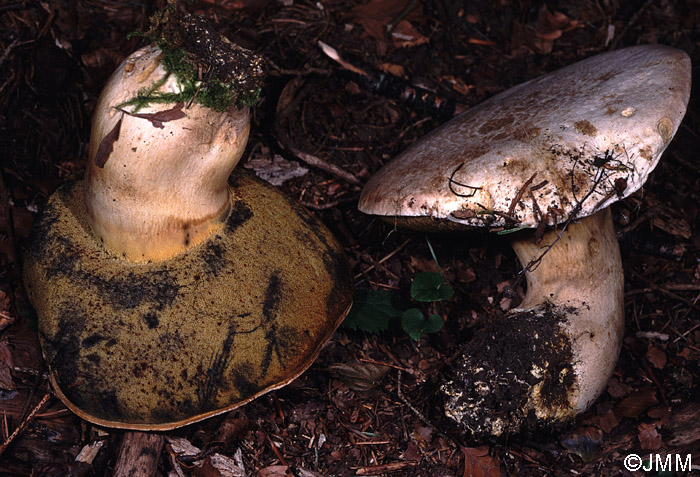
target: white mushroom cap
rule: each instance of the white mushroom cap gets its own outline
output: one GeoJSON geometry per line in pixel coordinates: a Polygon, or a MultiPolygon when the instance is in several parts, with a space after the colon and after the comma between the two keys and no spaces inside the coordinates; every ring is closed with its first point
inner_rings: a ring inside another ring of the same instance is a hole
{"type": "Polygon", "coordinates": [[[639,189],[655,166],[684,116],[690,92],[690,59],[683,51],[660,45],[648,45],[628,48],[599,55],[514,87],[476,106],[424,137],[376,173],[364,187],[358,208],[365,213],[386,216],[430,217],[474,226],[537,225],[539,212],[548,216],[549,224],[565,221],[577,206],[575,216],[586,216],[639,189]],[[535,209],[529,196],[516,197],[520,190],[544,183],[533,192],[540,212],[535,209]],[[505,218],[512,211],[512,222],[505,218]]]}

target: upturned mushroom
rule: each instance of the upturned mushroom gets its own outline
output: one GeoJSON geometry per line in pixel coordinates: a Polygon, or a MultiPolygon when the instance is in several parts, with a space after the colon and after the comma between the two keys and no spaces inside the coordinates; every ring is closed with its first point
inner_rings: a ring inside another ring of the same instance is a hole
{"type": "Polygon", "coordinates": [[[167,430],[220,414],[292,381],[311,364],[350,308],[352,290],[346,257],[340,245],[323,224],[278,190],[238,170],[229,177],[244,150],[249,130],[249,107],[260,87],[261,58],[214,33],[204,20],[171,11],[166,32],[158,30],[159,46],[146,46],[128,57],[110,78],[95,109],[86,179],[72,178],[58,188],[35,221],[25,260],[24,278],[29,297],[38,314],[40,340],[56,395],[78,416],[104,426],[142,430],[167,430]]]}
{"type": "Polygon", "coordinates": [[[657,44],[629,48],[595,56],[505,91],[462,114],[418,141],[376,173],[363,189],[358,209],[417,230],[465,230],[480,226],[494,230],[533,228],[508,235],[526,276],[527,292],[521,304],[503,317],[489,319],[456,361],[441,389],[445,399],[445,413],[465,431],[478,435],[500,435],[531,427],[566,422],[590,406],[604,390],[617,362],[624,330],[623,277],[619,249],[608,205],[637,191],[658,162],[684,116],[690,92],[690,60],[684,52],[657,44]]]}

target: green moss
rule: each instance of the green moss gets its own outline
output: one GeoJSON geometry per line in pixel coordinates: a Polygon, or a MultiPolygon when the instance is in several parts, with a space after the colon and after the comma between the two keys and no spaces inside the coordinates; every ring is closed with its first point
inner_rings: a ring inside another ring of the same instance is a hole
{"type": "Polygon", "coordinates": [[[257,102],[262,86],[263,74],[261,57],[228,41],[215,31],[213,27],[206,19],[181,13],[174,2],[170,2],[164,9],[154,14],[150,19],[151,25],[147,31],[137,33],[156,43],[163,52],[162,63],[167,73],[175,75],[182,89],[181,93],[165,93],[157,90],[165,83],[169,76],[150,86],[139,91],[137,95],[119,106],[134,106],[134,112],[152,103],[194,102],[218,111],[225,111],[229,106],[239,105],[252,106],[257,102]]]}

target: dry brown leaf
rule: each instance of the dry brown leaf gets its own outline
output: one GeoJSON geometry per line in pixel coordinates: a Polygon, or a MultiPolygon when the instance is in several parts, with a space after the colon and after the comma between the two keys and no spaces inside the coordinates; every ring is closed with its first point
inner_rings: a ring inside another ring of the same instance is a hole
{"type": "Polygon", "coordinates": [[[401,65],[390,63],[383,63],[379,66],[382,70],[394,76],[402,78],[405,77],[405,71],[403,66],[401,65]]]}
{"type": "Polygon", "coordinates": [[[671,416],[671,408],[667,406],[662,405],[651,409],[647,411],[647,415],[651,418],[656,420],[655,423],[657,426],[657,428],[667,425],[671,416]]]}
{"type": "MultiPolygon", "coordinates": [[[[365,32],[370,36],[381,42],[385,41],[388,32],[387,27],[403,14],[404,10],[409,6],[410,0],[372,0],[368,3],[359,5],[352,9],[353,14],[357,23],[362,26],[365,32]]],[[[393,32],[399,31],[399,38],[392,36],[394,43],[401,47],[400,42],[408,41],[400,37],[404,34],[411,36],[411,40],[408,40],[409,45],[413,41],[423,41],[416,37],[413,40],[413,35],[410,31],[413,27],[410,21],[420,21],[423,19],[422,12],[422,7],[420,2],[415,2],[412,6],[411,10],[394,27],[393,32]],[[398,26],[404,22],[409,26],[398,26]]]]}
{"type": "Polygon", "coordinates": [[[607,410],[604,414],[595,416],[591,419],[591,423],[595,425],[600,428],[603,432],[607,434],[613,431],[619,424],[619,423],[614,413],[611,408],[607,410]]]}
{"type": "Polygon", "coordinates": [[[328,371],[336,378],[342,381],[350,389],[357,392],[367,392],[378,386],[389,371],[389,367],[367,363],[335,363],[328,366],[328,371]]]}
{"type": "Polygon", "coordinates": [[[617,378],[614,377],[609,380],[607,387],[607,391],[612,398],[618,399],[623,397],[629,394],[632,389],[629,385],[620,382],[617,378]]]}
{"type": "Polygon", "coordinates": [[[391,33],[392,39],[395,46],[402,47],[411,47],[430,42],[429,39],[417,31],[415,27],[409,22],[405,20],[400,20],[391,33]]]}
{"type": "Polygon", "coordinates": [[[633,392],[625,399],[616,406],[615,411],[618,415],[631,418],[638,418],[645,410],[654,405],[658,404],[658,400],[655,395],[655,390],[651,387],[645,387],[633,392]]]}
{"type": "Polygon", "coordinates": [[[462,447],[465,459],[464,476],[479,477],[500,477],[501,473],[498,461],[489,455],[489,450],[488,445],[476,448],[462,447]]]}
{"type": "Polygon", "coordinates": [[[658,432],[655,424],[640,423],[638,427],[639,432],[638,436],[642,449],[647,450],[658,450],[663,446],[663,442],[661,437],[658,432]]]}
{"type": "Polygon", "coordinates": [[[93,159],[93,161],[97,167],[102,168],[104,167],[113,150],[114,143],[119,137],[122,120],[121,117],[113,128],[108,134],[104,136],[93,159]]]}
{"type": "Polygon", "coordinates": [[[660,349],[650,344],[646,354],[647,358],[654,367],[658,369],[662,369],[666,365],[667,359],[666,354],[660,349]]]}

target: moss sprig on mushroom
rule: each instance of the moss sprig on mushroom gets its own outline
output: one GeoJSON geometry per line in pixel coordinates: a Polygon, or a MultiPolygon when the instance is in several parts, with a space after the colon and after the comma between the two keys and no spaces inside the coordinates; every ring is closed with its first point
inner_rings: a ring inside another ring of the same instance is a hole
{"type": "Polygon", "coordinates": [[[168,73],[176,77],[181,90],[177,92],[163,92],[158,90],[169,78],[164,78],[150,87],[142,89],[132,98],[120,105],[120,107],[133,106],[133,113],[152,103],[176,103],[181,102],[188,104],[195,102],[218,111],[225,111],[228,107],[238,105],[252,106],[257,102],[265,75],[263,58],[251,51],[234,44],[216,31],[213,24],[205,18],[186,14],[177,8],[177,1],[171,0],[164,9],[155,13],[150,19],[151,25],[145,32],[135,32],[157,44],[163,53],[162,63],[168,73]]]}

